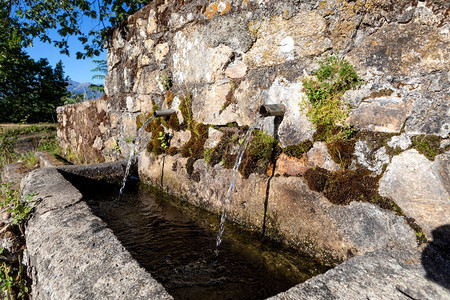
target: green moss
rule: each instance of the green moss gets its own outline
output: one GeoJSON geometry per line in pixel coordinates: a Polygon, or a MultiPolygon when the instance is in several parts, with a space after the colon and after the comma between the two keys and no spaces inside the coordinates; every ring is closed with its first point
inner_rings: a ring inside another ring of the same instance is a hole
{"type": "MultiPolygon", "coordinates": [[[[196,121],[193,120],[188,124],[188,128],[191,132],[191,138],[187,143],[183,145],[181,149],[181,153],[183,157],[189,157],[188,163],[193,163],[195,160],[203,158],[204,152],[204,145],[208,137],[208,126],[201,123],[197,123],[196,121]]],[[[191,168],[187,163],[186,168],[191,168]]]]}
{"type": "Polygon", "coordinates": [[[381,202],[377,194],[378,179],[374,177],[370,176],[370,172],[364,169],[356,171],[334,172],[328,179],[324,189],[324,196],[331,202],[335,204],[348,204],[353,201],[361,201],[373,203],[377,201],[381,202]]]}
{"type": "Polygon", "coordinates": [[[171,156],[173,156],[177,154],[178,152],[179,154],[179,152],[178,148],[174,147],[169,147],[167,150],[167,154],[171,156]]]}
{"type": "Polygon", "coordinates": [[[345,120],[348,118],[349,106],[341,100],[342,95],[348,90],[357,87],[361,82],[354,69],[348,61],[339,59],[334,56],[326,58],[319,62],[320,68],[313,74],[317,77],[303,80],[304,92],[306,93],[308,101],[302,103],[302,107],[307,109],[306,113],[309,120],[320,130],[319,139],[329,142],[333,140],[345,138],[347,134],[348,126],[345,126],[345,120]]]}
{"type": "Polygon", "coordinates": [[[189,91],[183,98],[181,98],[181,102],[179,106],[179,109],[183,117],[184,122],[186,125],[190,123],[191,122],[193,117],[192,110],[192,96],[189,91]]]}
{"type": "Polygon", "coordinates": [[[152,132],[151,138],[147,145],[147,152],[151,152],[155,155],[159,155],[165,153],[168,147],[168,138],[162,125],[160,125],[156,128],[152,132]]]}
{"type": "Polygon", "coordinates": [[[352,161],[355,147],[355,140],[335,140],[332,142],[327,144],[328,151],[333,160],[341,166],[341,168],[347,169],[350,165],[352,161]]]}
{"type": "Polygon", "coordinates": [[[175,95],[170,89],[168,90],[167,90],[165,99],[167,104],[167,107],[171,108],[170,107],[172,106],[173,100],[175,96],[175,95]]]}
{"type": "Polygon", "coordinates": [[[173,114],[168,117],[168,119],[167,124],[169,128],[174,130],[175,131],[180,131],[180,125],[179,120],[176,113],[173,114]]]}
{"type": "Polygon", "coordinates": [[[185,167],[187,172],[189,175],[190,177],[193,174],[194,170],[194,164],[196,160],[194,157],[189,157],[188,159],[185,167]]]}
{"type": "Polygon", "coordinates": [[[208,148],[204,149],[204,156],[205,162],[209,164],[211,160],[211,153],[212,153],[214,149],[212,148],[208,148]]]}
{"type": "Polygon", "coordinates": [[[163,71],[160,76],[160,82],[164,88],[165,90],[169,91],[173,85],[172,80],[172,76],[170,70],[167,69],[163,71]]]}
{"type": "Polygon", "coordinates": [[[183,157],[187,157],[191,156],[197,159],[202,158],[204,149],[203,147],[208,137],[208,126],[201,123],[197,123],[197,122],[193,120],[189,123],[188,128],[191,132],[191,138],[187,143],[183,145],[181,149],[181,153],[183,157]]]}
{"type": "Polygon", "coordinates": [[[211,149],[210,153],[209,154],[209,161],[206,161],[212,166],[213,166],[219,163],[223,160],[223,157],[229,154],[231,150],[233,143],[230,138],[233,136],[233,131],[227,130],[225,131],[224,131],[220,141],[219,142],[215,148],[211,149]]]}
{"type": "Polygon", "coordinates": [[[416,239],[419,245],[428,242],[427,238],[421,227],[418,225],[414,218],[407,218],[407,217],[405,218],[408,224],[414,231],[416,235],[416,239]]]}
{"type": "Polygon", "coordinates": [[[440,148],[441,139],[439,136],[429,135],[419,135],[412,138],[412,147],[416,149],[417,151],[425,156],[430,160],[434,160],[436,156],[444,152],[444,149],[440,148]]]}
{"type": "Polygon", "coordinates": [[[304,179],[305,179],[310,189],[317,192],[322,192],[324,189],[328,179],[331,175],[331,172],[325,169],[318,167],[314,168],[312,168],[306,171],[304,175],[304,179]]]}
{"type": "Polygon", "coordinates": [[[283,149],[283,153],[291,157],[294,157],[300,159],[303,155],[303,154],[307,152],[313,147],[313,143],[309,140],[306,141],[301,143],[300,144],[287,146],[287,147],[283,149]]]}
{"type": "Polygon", "coordinates": [[[388,148],[388,143],[392,138],[394,136],[399,135],[395,133],[388,133],[369,131],[363,130],[365,131],[361,131],[357,132],[355,139],[356,138],[357,140],[366,141],[372,151],[376,150],[384,146],[388,148]]]}
{"type": "Polygon", "coordinates": [[[232,169],[234,167],[236,160],[237,156],[236,154],[232,155],[230,154],[226,154],[228,155],[224,155],[222,159],[223,167],[227,169],[232,169]]]}
{"type": "Polygon", "coordinates": [[[136,126],[138,131],[143,125],[146,120],[152,116],[152,114],[150,113],[140,113],[136,118],[136,126]]]}
{"type": "Polygon", "coordinates": [[[252,173],[256,173],[265,174],[267,170],[269,163],[275,161],[276,159],[282,151],[277,142],[272,136],[264,134],[261,130],[255,130],[253,133],[253,138],[248,147],[245,153],[241,164],[239,168],[240,173],[246,178],[252,173]]]}

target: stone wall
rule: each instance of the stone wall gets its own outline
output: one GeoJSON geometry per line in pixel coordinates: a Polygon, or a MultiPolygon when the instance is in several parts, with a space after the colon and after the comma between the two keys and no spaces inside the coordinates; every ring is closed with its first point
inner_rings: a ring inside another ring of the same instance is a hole
{"type": "MultiPolygon", "coordinates": [[[[362,167],[378,180],[375,190],[396,203],[407,217],[413,217],[429,238],[433,228],[447,224],[450,218],[448,152],[450,125],[450,42],[449,2],[440,0],[414,1],[375,0],[281,1],[248,0],[223,1],[209,5],[202,1],[160,1],[154,2],[131,17],[114,31],[108,42],[108,72],[105,79],[106,98],[59,108],[59,138],[63,147],[84,158],[86,162],[116,160],[127,156],[137,129],[136,117],[148,116],[156,107],[176,109],[179,123],[175,131],[163,123],[165,132],[175,134],[171,144],[174,155],[192,138],[193,132],[179,106],[188,96],[191,101],[192,117],[196,122],[215,126],[209,129],[205,148],[216,148],[229,126],[234,128],[251,125],[261,104],[283,103],[286,107],[286,113],[278,128],[279,145],[283,148],[310,140],[314,146],[299,159],[281,154],[274,174],[282,175],[269,181],[269,175],[253,174],[247,179],[239,174],[231,214],[239,222],[261,227],[266,192],[269,188],[268,212],[275,226],[274,231],[302,245],[312,241],[315,248],[342,258],[351,255],[410,241],[413,235],[404,218],[368,203],[355,203],[345,206],[330,203],[323,193],[310,190],[304,176],[307,170],[319,167],[335,173],[362,167]],[[357,135],[349,166],[334,161],[330,145],[314,138],[316,129],[298,105],[306,98],[303,81],[319,68],[318,60],[330,55],[347,59],[355,68],[363,83],[355,90],[347,91],[342,98],[352,107],[347,121],[356,129],[373,134],[357,135]],[[435,155],[426,157],[415,137],[425,134],[433,138],[435,155]],[[332,239],[328,231],[332,227],[332,239]]],[[[201,155],[190,161],[179,154],[163,158],[142,150],[139,165],[141,177],[155,184],[160,184],[162,173],[164,186],[174,193],[211,210],[219,210],[231,178],[223,162],[213,166],[207,165],[201,155]]],[[[260,127],[268,134],[274,134],[274,118],[268,116],[260,127]]],[[[152,135],[146,132],[144,142],[152,135]]]]}

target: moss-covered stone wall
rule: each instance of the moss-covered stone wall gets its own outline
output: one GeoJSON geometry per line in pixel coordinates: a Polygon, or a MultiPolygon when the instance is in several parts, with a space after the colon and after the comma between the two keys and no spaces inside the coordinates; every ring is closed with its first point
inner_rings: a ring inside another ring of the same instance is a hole
{"type": "Polygon", "coordinates": [[[115,160],[127,157],[137,131],[156,109],[175,109],[176,115],[151,121],[143,135],[139,165],[141,177],[156,185],[162,184],[173,193],[214,211],[220,211],[230,180],[230,173],[243,135],[254,121],[261,104],[285,104],[286,112],[282,119],[266,118],[261,121],[243,158],[231,212],[232,218],[260,231],[265,219],[273,237],[282,238],[299,247],[309,247],[342,259],[352,255],[408,241],[415,236],[422,242],[429,238],[433,229],[447,223],[450,218],[449,186],[450,66],[448,6],[443,1],[346,0],[276,1],[234,0],[214,1],[154,1],[116,28],[106,44],[108,51],[108,72],[105,79],[106,98],[91,102],[59,108],[59,137],[64,149],[86,162],[115,160]]]}

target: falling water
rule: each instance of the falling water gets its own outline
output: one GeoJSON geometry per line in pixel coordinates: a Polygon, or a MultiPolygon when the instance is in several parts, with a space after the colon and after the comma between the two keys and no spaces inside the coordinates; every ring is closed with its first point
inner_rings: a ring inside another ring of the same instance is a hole
{"type": "Polygon", "coordinates": [[[137,152],[140,141],[143,133],[145,129],[151,121],[155,119],[155,116],[152,116],[147,119],[139,130],[135,141],[132,148],[131,149],[130,154],[126,168],[124,177],[122,182],[122,186],[119,193],[119,198],[123,193],[130,170],[133,161],[135,157],[136,152],[137,152]]]}
{"type": "Polygon", "coordinates": [[[227,192],[227,196],[221,217],[220,222],[219,231],[216,240],[216,244],[215,255],[217,256],[219,252],[219,248],[222,242],[222,238],[224,230],[225,222],[231,201],[232,192],[234,187],[235,182],[237,173],[242,160],[243,155],[247,149],[250,139],[250,137],[253,131],[257,126],[261,122],[258,120],[251,125],[246,133],[243,138],[240,146],[239,150],[232,172],[233,173],[232,178],[232,182],[227,192]]]}

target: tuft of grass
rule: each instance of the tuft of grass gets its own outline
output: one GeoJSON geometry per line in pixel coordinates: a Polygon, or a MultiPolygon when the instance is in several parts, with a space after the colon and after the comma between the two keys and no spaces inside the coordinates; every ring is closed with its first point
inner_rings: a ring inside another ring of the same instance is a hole
{"type": "Polygon", "coordinates": [[[301,102],[302,109],[306,109],[306,114],[308,118],[316,127],[320,127],[322,131],[322,139],[328,142],[337,139],[345,138],[351,134],[349,127],[345,122],[348,116],[349,110],[348,104],[344,103],[341,98],[346,91],[357,87],[361,82],[352,65],[348,61],[331,56],[319,61],[319,70],[314,72],[315,78],[308,78],[303,81],[304,91],[307,96],[307,101],[301,102]]]}
{"type": "Polygon", "coordinates": [[[38,158],[35,154],[34,152],[28,152],[20,156],[20,159],[28,169],[33,169],[39,163],[39,159],[38,158]]]}
{"type": "MultiPolygon", "coordinates": [[[[0,264],[0,295],[4,296],[7,299],[29,299],[29,291],[26,279],[26,273],[20,261],[20,255],[18,262],[14,262],[10,265],[7,261],[0,264]]],[[[24,224],[28,218],[32,210],[32,198],[37,194],[29,194],[25,196],[25,200],[21,199],[19,191],[11,188],[10,184],[2,184],[0,190],[0,208],[7,208],[6,211],[10,213],[12,218],[12,224],[21,231],[22,236],[24,236],[24,224]]],[[[9,253],[7,249],[1,248],[0,251],[0,255],[9,253]]],[[[11,254],[5,255],[10,256],[11,254]]]]}
{"type": "Polygon", "coordinates": [[[17,136],[10,136],[2,134],[0,134],[0,170],[4,165],[9,164],[13,162],[17,159],[17,155],[14,151],[14,145],[17,140],[17,136]]]}

